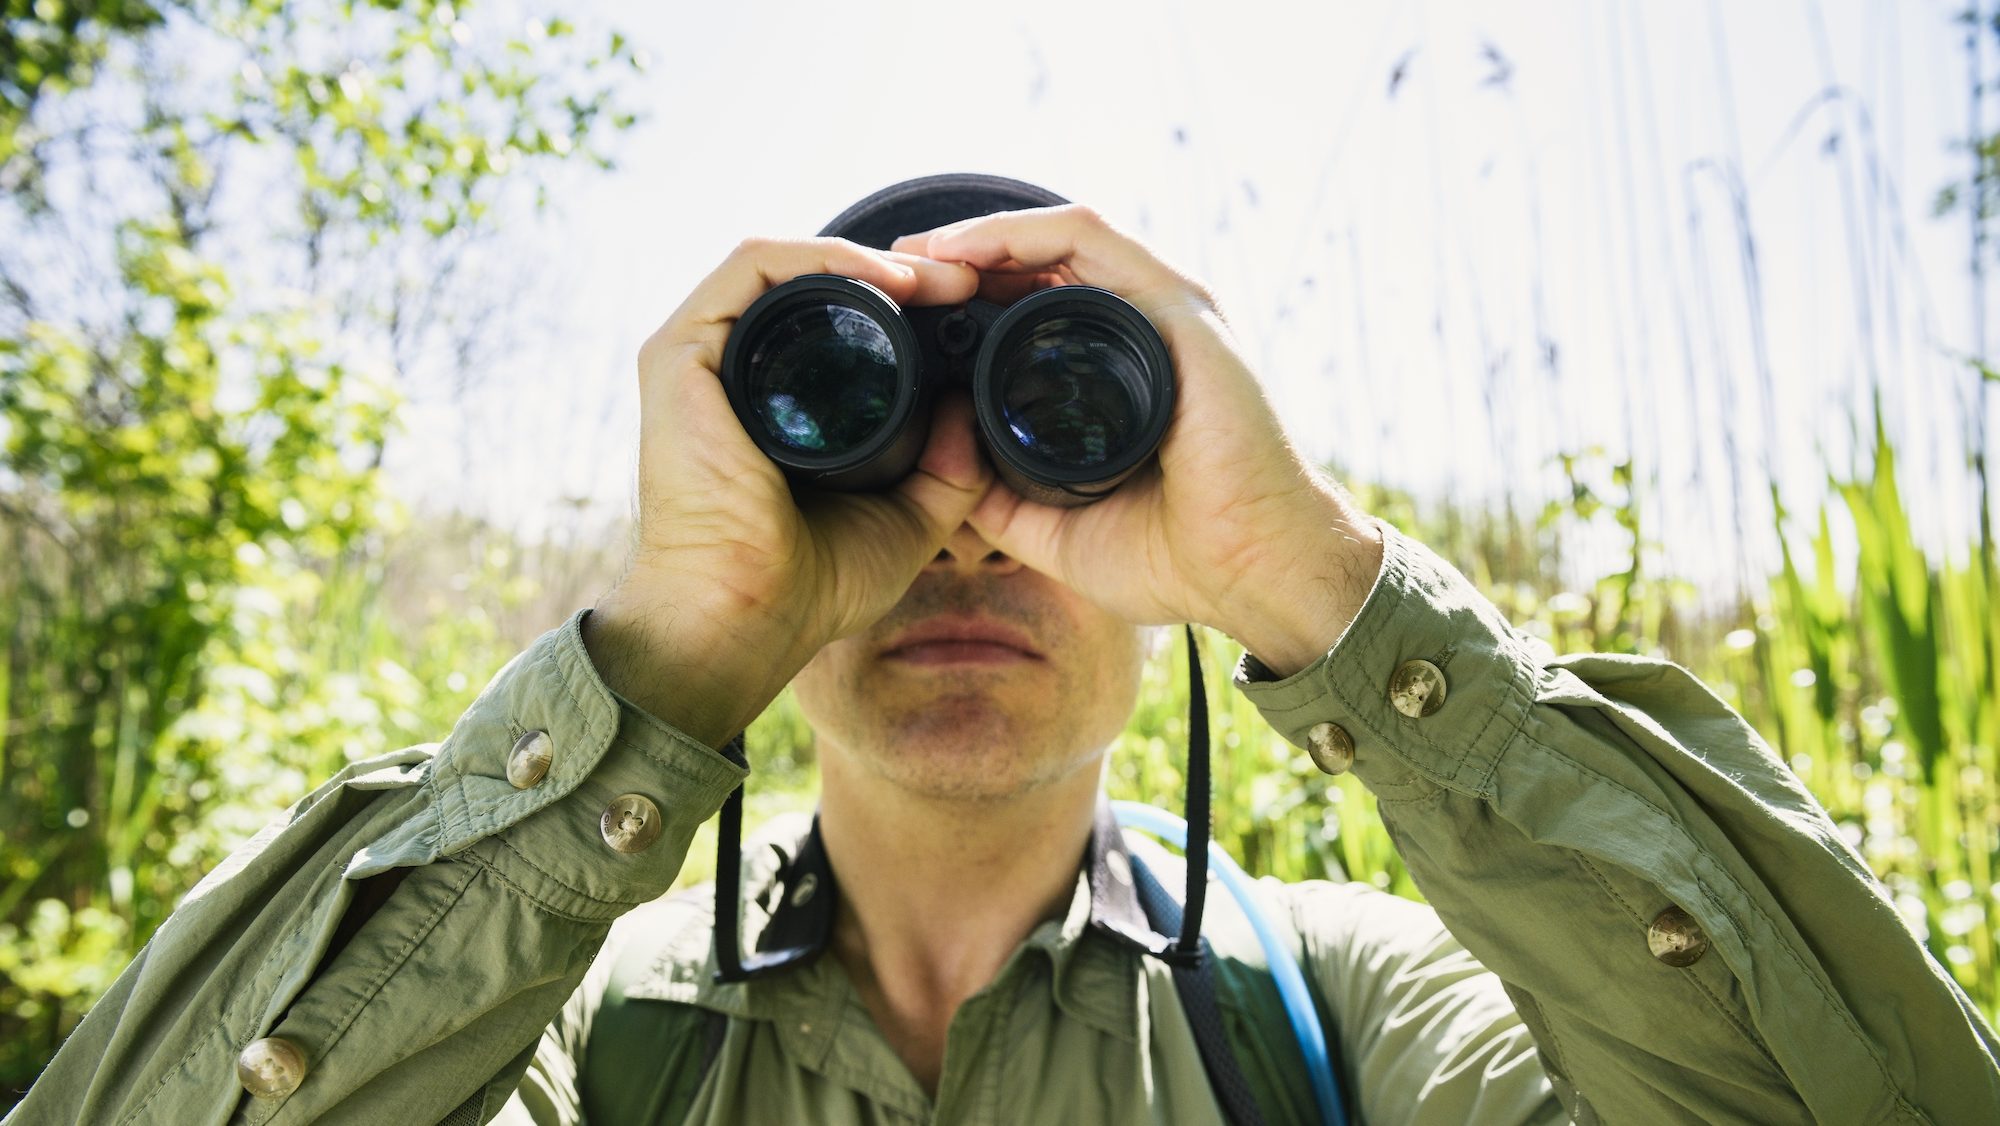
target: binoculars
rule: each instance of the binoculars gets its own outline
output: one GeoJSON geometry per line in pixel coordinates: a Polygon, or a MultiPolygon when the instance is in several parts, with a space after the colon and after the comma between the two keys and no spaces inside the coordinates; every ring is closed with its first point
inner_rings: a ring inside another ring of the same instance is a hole
{"type": "Polygon", "coordinates": [[[1023,497],[1040,503],[1070,507],[1101,499],[1152,457],[1171,418],[1176,385],[1168,350],[1157,330],[1135,307],[1107,290],[1081,285],[1045,288],[1006,306],[976,299],[960,306],[903,308],[866,281],[816,273],[787,281],[763,293],[735,323],[725,346],[721,378],[732,408],[752,441],[800,487],[867,491],[891,485],[913,469],[927,441],[934,395],[946,384],[969,387],[980,441],[1001,479],[1023,497]]]}

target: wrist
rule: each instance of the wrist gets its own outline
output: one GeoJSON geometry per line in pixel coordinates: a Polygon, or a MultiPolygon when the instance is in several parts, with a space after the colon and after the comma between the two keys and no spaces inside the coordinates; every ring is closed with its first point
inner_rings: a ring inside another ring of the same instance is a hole
{"type": "Polygon", "coordinates": [[[707,746],[718,748],[747,727],[813,654],[802,649],[797,632],[773,625],[772,615],[750,608],[718,609],[628,576],[604,595],[583,622],[582,637],[592,663],[607,686],[634,705],[707,746]]]}
{"type": "Polygon", "coordinates": [[[1280,679],[1295,675],[1323,657],[1339,640],[1365,603],[1380,571],[1384,551],[1381,527],[1342,495],[1327,496],[1313,514],[1291,523],[1279,541],[1284,547],[1270,556],[1275,561],[1268,575],[1250,586],[1252,593],[1225,631],[1280,679]]]}

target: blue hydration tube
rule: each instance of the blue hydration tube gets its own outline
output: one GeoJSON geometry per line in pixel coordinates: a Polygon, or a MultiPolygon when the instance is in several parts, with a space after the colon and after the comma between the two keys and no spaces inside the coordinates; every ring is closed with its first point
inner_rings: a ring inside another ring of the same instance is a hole
{"type": "MultiPolygon", "coordinates": [[[[1347,1126],[1324,1034],[1295,954],[1280,938],[1252,897],[1249,877],[1218,843],[1209,841],[1210,866],[1242,909],[1259,941],[1305,1059],[1323,1126],[1347,1126]]],[[[1186,846],[1187,823],[1162,809],[1130,801],[1115,801],[1111,804],[1119,822],[1155,835],[1184,850],[1186,846]]]]}

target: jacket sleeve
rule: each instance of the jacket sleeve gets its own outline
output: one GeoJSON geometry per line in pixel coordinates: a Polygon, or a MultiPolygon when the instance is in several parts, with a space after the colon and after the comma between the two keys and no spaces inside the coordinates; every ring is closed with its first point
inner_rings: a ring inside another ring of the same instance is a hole
{"type": "Polygon", "coordinates": [[[1993,1033],[1971,1002],[1907,929],[1878,883],[1816,802],[1750,726],[1683,668],[1655,659],[1593,655],[1558,658],[1515,629],[1459,573],[1416,542],[1387,527],[1383,568],[1360,614],[1325,658],[1283,681],[1247,656],[1236,681],[1282,735],[1337,769],[1346,764],[1377,797],[1382,819],[1420,888],[1454,936],[1505,983],[1562,1098],[1578,1121],[1985,1122],[2000,1120],[2000,1070],[1993,1033]],[[1429,708],[1418,694],[1392,699],[1390,683],[1414,659],[1442,671],[1429,708]]]}
{"type": "Polygon", "coordinates": [[[196,1123],[341,1122],[475,1123],[494,1116],[521,1078],[543,1033],[583,978],[613,919],[666,891],[680,868],[694,832],[747,773],[743,766],[621,703],[598,677],[581,643],[581,614],[539,640],[498,674],[441,745],[400,751],[348,767],[280,817],[200,882],[73,1033],[8,1122],[196,1123]],[[511,752],[546,735],[546,774],[507,773],[511,752]],[[358,887],[385,888],[385,873],[394,887],[358,928],[348,910],[358,887]],[[263,1096],[252,1096],[239,1076],[239,1059],[267,1064],[263,1096]],[[647,815],[607,832],[605,813],[615,803],[647,815]]]}

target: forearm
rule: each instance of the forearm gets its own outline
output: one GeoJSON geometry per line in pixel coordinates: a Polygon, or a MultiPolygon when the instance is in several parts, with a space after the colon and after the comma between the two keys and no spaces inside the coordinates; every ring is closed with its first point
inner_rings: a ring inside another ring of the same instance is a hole
{"type": "Polygon", "coordinates": [[[1385,551],[1381,528],[1338,486],[1317,471],[1302,467],[1308,478],[1304,486],[1285,498],[1283,514],[1270,521],[1277,533],[1259,545],[1259,557],[1245,569],[1246,581],[1224,599],[1216,617],[1224,631],[1257,657],[1274,678],[1288,677],[1314,663],[1335,645],[1358,614],[1379,576],[1385,551]]]}
{"type": "Polygon", "coordinates": [[[720,747],[743,730],[770,703],[813,654],[818,645],[799,623],[785,620],[783,611],[732,597],[719,586],[698,597],[668,576],[628,574],[582,622],[582,640],[604,684],[642,711],[707,746],[720,747]]]}

